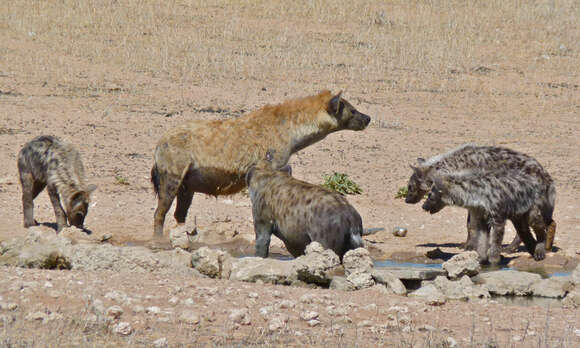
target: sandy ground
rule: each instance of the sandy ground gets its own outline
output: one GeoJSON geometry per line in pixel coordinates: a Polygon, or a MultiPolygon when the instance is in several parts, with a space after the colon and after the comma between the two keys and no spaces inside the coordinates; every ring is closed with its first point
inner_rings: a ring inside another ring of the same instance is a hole
{"type": "MultiPolygon", "coordinates": [[[[232,118],[269,103],[275,104],[291,98],[314,94],[323,89],[344,90],[344,97],[373,120],[365,132],[338,132],[290,158],[294,177],[320,184],[324,173],[345,172],[364,189],[362,194],[347,197],[362,215],[365,227],[384,227],[386,231],[367,237],[367,245],[376,257],[409,259],[436,248],[453,255],[466,237],[464,209],[448,208],[433,217],[423,212],[418,205],[408,205],[394,196],[412,174],[409,166],[418,157],[430,157],[467,142],[506,146],[537,158],[555,179],[558,193],[554,217],[558,225],[554,250],[543,263],[565,265],[580,254],[580,98],[578,9],[566,1],[562,9],[542,17],[544,7],[530,9],[530,16],[514,8],[503,9],[515,20],[503,24],[492,9],[481,7],[480,27],[497,41],[475,40],[479,33],[460,20],[457,36],[469,43],[449,50],[449,61],[445,61],[433,47],[410,41],[409,46],[423,47],[433,60],[423,60],[419,49],[381,58],[381,52],[391,52],[384,42],[395,44],[390,33],[401,34],[421,21],[431,28],[434,42],[440,40],[439,11],[425,12],[425,5],[390,4],[384,10],[375,3],[356,15],[351,27],[345,24],[350,15],[335,8],[306,11],[278,3],[258,8],[217,3],[201,9],[182,4],[149,11],[151,6],[136,12],[135,17],[155,24],[146,30],[117,18],[131,11],[116,7],[109,18],[104,15],[111,4],[98,8],[27,7],[23,4],[1,8],[7,24],[0,27],[0,164],[0,240],[24,234],[16,158],[21,145],[38,135],[50,133],[76,145],[82,154],[89,181],[97,185],[85,224],[91,232],[112,234],[114,244],[146,243],[152,237],[152,220],[156,202],[149,180],[154,146],[163,132],[188,120],[232,118]],[[187,61],[186,51],[196,52],[206,42],[213,43],[193,61],[187,61]],[[397,238],[390,233],[395,225],[408,228],[407,237],[397,238]],[[278,17],[277,6],[288,6],[287,18],[278,17]],[[164,65],[172,55],[185,66],[164,65]],[[200,40],[171,50],[170,43],[200,40]],[[64,12],[64,19],[44,16],[64,12]],[[535,20],[542,29],[527,29],[535,20]],[[152,58],[142,52],[149,43],[152,58]],[[205,13],[190,18],[180,13],[205,13]],[[569,24],[564,29],[554,25],[561,21],[569,24]],[[457,52],[467,52],[464,61],[457,52]],[[255,37],[264,34],[264,42],[255,37]]],[[[253,229],[249,197],[242,194],[216,198],[197,194],[189,212],[189,221],[195,217],[199,228],[217,236],[214,242],[225,242],[252,254],[253,229]]],[[[500,320],[516,316],[518,322],[545,314],[545,308],[520,309],[497,304],[451,304],[416,315],[421,323],[441,318],[447,326],[457,325],[467,335],[477,313],[509,313],[500,320]],[[469,323],[454,323],[447,313],[468,312],[469,323]]],[[[35,199],[35,218],[48,225],[56,220],[46,192],[35,199]]],[[[154,291],[158,286],[155,274],[138,280],[140,288],[126,291],[154,291]]],[[[229,287],[269,292],[271,287],[214,282],[219,291],[229,287]]],[[[378,296],[369,289],[369,294],[331,294],[355,302],[378,296]]],[[[577,314],[561,310],[569,325],[579,328],[577,314]]],[[[526,252],[506,256],[505,261],[531,259],[526,252]]],[[[379,306],[409,300],[388,295],[379,306]]],[[[168,213],[166,231],[174,225],[173,210],[168,213]]],[[[515,232],[509,224],[504,242],[510,242],[515,232]]],[[[96,283],[101,275],[73,275],[69,277],[87,277],[96,283]]],[[[420,31],[411,30],[405,39],[416,40],[420,31]]],[[[459,18],[469,18],[469,8],[461,8],[459,18]]],[[[24,277],[45,277],[31,271],[24,271],[24,277]]],[[[187,280],[167,278],[172,285],[187,280]]],[[[500,325],[494,325],[493,333],[503,332],[500,325]]],[[[20,274],[9,268],[3,274],[20,274]]],[[[9,284],[2,282],[3,292],[9,284]]]]}

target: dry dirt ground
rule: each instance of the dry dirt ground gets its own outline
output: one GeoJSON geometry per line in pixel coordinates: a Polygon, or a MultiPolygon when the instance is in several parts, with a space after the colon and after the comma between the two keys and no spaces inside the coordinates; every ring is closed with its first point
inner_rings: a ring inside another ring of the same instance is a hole
{"type": "MultiPolygon", "coordinates": [[[[89,180],[97,186],[85,224],[94,234],[112,233],[115,245],[145,244],[152,236],[152,218],[156,203],[149,181],[153,150],[161,133],[188,120],[232,118],[267,104],[316,93],[323,89],[344,90],[344,97],[374,120],[364,132],[339,132],[291,157],[295,177],[312,182],[322,182],[322,174],[345,172],[365,190],[361,195],[347,197],[362,215],[365,227],[386,227],[366,240],[374,256],[408,259],[439,247],[445,255],[459,252],[458,245],[465,240],[465,210],[448,208],[433,217],[395,197],[412,172],[409,167],[417,157],[428,157],[468,142],[506,146],[535,156],[557,182],[558,195],[554,217],[557,222],[556,249],[543,264],[570,265],[580,252],[580,7],[576,0],[523,2],[487,1],[319,1],[207,1],[76,1],[44,2],[20,0],[0,3],[0,164],[0,240],[24,234],[16,159],[21,145],[39,134],[53,134],[75,144],[82,154],[89,180]],[[395,225],[409,229],[406,238],[396,238],[389,233],[395,225]]],[[[0,346],[149,345],[157,338],[167,337],[169,345],[359,345],[414,346],[443,344],[449,335],[463,346],[544,346],[578,346],[580,323],[577,311],[485,303],[450,303],[440,307],[426,307],[410,299],[382,294],[376,289],[353,293],[285,288],[214,281],[170,274],[110,274],[0,269],[0,302],[19,304],[14,315],[17,321],[0,327],[0,346]],[[89,295],[103,300],[110,288],[128,293],[144,306],[172,307],[165,316],[135,313],[127,304],[121,321],[131,322],[136,331],[127,337],[110,333],[108,323],[88,330],[89,295]],[[272,300],[274,289],[297,304],[285,329],[271,334],[257,310],[272,300]],[[192,309],[201,313],[200,324],[183,323],[174,316],[181,304],[167,304],[172,297],[193,299],[192,309]],[[228,318],[229,309],[248,305],[252,325],[236,328],[228,318]],[[336,329],[325,308],[331,305],[348,308],[352,321],[336,329]],[[408,306],[411,323],[387,326],[393,305],[408,306]],[[43,324],[23,318],[36,310],[60,313],[62,317],[43,324]],[[299,310],[319,310],[322,324],[311,328],[298,318],[299,310]],[[319,301],[308,305],[298,299],[305,293],[312,293],[319,301]],[[432,325],[437,331],[418,330],[422,324],[432,325]],[[372,320],[371,327],[359,326],[361,320],[372,320]],[[30,287],[22,284],[33,281],[40,285],[30,287]]],[[[242,253],[252,253],[253,232],[249,197],[240,194],[229,197],[195,196],[189,215],[203,231],[214,232],[216,243],[225,243],[242,253]]],[[[50,225],[55,219],[46,192],[35,199],[35,219],[50,225]]],[[[506,261],[530,260],[524,252],[507,256],[506,261]]],[[[175,225],[170,211],[165,229],[175,225]]],[[[515,234],[510,225],[505,242],[515,234]]],[[[55,233],[47,224],[45,233],[55,233]]]]}

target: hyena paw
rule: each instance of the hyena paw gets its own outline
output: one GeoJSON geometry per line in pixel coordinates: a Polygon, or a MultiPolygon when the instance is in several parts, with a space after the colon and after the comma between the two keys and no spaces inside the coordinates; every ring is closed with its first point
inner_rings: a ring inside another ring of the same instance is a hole
{"type": "Polygon", "coordinates": [[[488,252],[488,261],[490,264],[491,265],[497,265],[499,264],[501,260],[501,256],[500,252],[498,248],[490,248],[488,252]]]}
{"type": "Polygon", "coordinates": [[[36,226],[40,225],[39,224],[36,220],[31,221],[33,222],[24,222],[24,227],[26,228],[36,226]]]}
{"type": "Polygon", "coordinates": [[[543,243],[538,243],[536,246],[534,254],[534,258],[537,262],[538,261],[545,259],[545,243],[541,242],[543,243]]]}
{"type": "Polygon", "coordinates": [[[513,245],[511,244],[507,246],[502,248],[502,251],[508,253],[514,253],[518,251],[519,245],[513,245]]]}

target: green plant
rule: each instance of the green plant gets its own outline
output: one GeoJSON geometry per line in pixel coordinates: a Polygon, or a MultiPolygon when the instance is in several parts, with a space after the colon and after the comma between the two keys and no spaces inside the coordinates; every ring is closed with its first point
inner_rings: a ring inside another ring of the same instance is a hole
{"type": "Polygon", "coordinates": [[[363,192],[359,185],[350,179],[347,174],[334,172],[332,175],[323,174],[324,182],[322,186],[327,188],[338,192],[342,194],[359,194],[363,192]]]}
{"type": "Polygon", "coordinates": [[[402,199],[406,197],[408,192],[408,190],[407,186],[403,186],[402,188],[401,186],[395,196],[396,199],[402,199]]]}
{"type": "Polygon", "coordinates": [[[126,178],[121,175],[116,175],[115,178],[115,183],[118,185],[130,185],[130,184],[127,178],[126,178]]]}

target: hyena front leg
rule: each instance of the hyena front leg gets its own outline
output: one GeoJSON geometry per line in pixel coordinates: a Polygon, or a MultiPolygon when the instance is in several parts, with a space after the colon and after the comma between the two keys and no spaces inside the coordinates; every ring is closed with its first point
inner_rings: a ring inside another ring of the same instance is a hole
{"type": "Polygon", "coordinates": [[[54,185],[50,184],[47,187],[48,193],[55,213],[57,224],[57,232],[60,232],[64,227],[68,226],[67,221],[66,215],[62,207],[57,189],[54,185]]]}
{"type": "Polygon", "coordinates": [[[477,230],[478,218],[478,214],[475,213],[468,210],[467,221],[466,226],[467,224],[467,229],[468,235],[467,239],[463,246],[464,250],[476,250],[478,242],[477,230]]]}
{"type": "Polygon", "coordinates": [[[34,206],[33,201],[44,188],[45,188],[46,184],[34,180],[31,173],[26,173],[20,172],[20,179],[23,192],[22,193],[22,198],[24,221],[24,227],[29,227],[38,225],[38,222],[34,218],[34,206]]]}
{"type": "Polygon", "coordinates": [[[536,241],[533,237],[530,231],[528,219],[528,215],[523,215],[525,216],[521,216],[513,218],[512,221],[519,237],[520,237],[527,249],[530,254],[534,255],[536,248],[536,241]]]}
{"type": "Polygon", "coordinates": [[[179,179],[167,173],[163,173],[159,172],[158,204],[154,214],[154,239],[163,239],[163,228],[166,215],[171,206],[180,185],[179,179]]]}
{"type": "Polygon", "coordinates": [[[490,247],[488,251],[488,260],[491,265],[498,265],[501,260],[501,246],[503,239],[505,231],[505,219],[494,218],[492,226],[490,233],[490,242],[489,240],[490,247]]]}
{"type": "Polygon", "coordinates": [[[528,220],[536,235],[537,243],[534,253],[534,259],[537,261],[545,259],[546,245],[546,236],[548,229],[548,227],[539,209],[535,206],[530,212],[528,220]]]}
{"type": "Polygon", "coordinates": [[[255,218],[254,225],[256,237],[256,250],[255,255],[263,258],[267,258],[269,254],[269,248],[273,227],[272,223],[268,222],[261,221],[255,218]]]}
{"type": "MultiPolygon", "coordinates": [[[[480,263],[485,263],[488,259],[489,240],[490,234],[490,229],[488,228],[487,221],[483,221],[484,219],[478,216],[477,228],[475,231],[476,241],[477,239],[477,245],[476,250],[478,254],[480,263]],[[485,226],[485,228],[481,227],[485,226]]],[[[473,215],[470,219],[474,219],[473,215]]]]}

